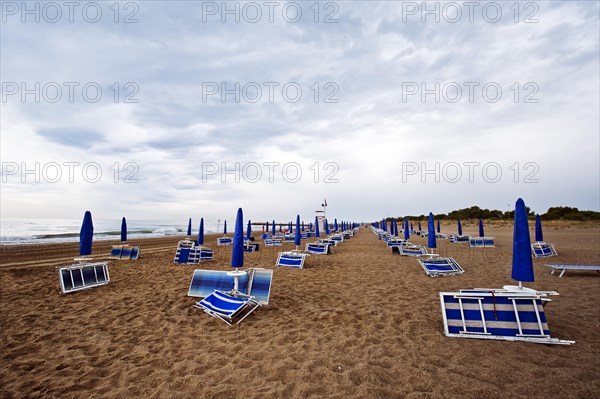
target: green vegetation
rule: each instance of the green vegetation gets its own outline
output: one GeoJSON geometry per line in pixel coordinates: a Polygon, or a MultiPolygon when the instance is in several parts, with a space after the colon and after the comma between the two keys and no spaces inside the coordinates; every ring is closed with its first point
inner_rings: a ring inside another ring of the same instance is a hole
{"type": "MultiPolygon", "coordinates": [[[[460,220],[476,219],[480,218],[485,219],[510,219],[514,218],[514,211],[502,211],[498,210],[482,209],[477,206],[471,206],[473,207],[455,210],[447,214],[436,214],[434,217],[441,220],[447,219],[451,220],[462,219],[460,220]]],[[[547,212],[540,215],[542,220],[572,220],[579,221],[600,220],[600,212],[592,211],[582,211],[577,208],[569,207],[550,207],[547,212]]],[[[407,217],[410,219],[427,219],[427,215],[407,215],[399,218],[407,217]]],[[[529,207],[526,207],[530,219],[535,218],[535,212],[531,211],[529,207]]]]}

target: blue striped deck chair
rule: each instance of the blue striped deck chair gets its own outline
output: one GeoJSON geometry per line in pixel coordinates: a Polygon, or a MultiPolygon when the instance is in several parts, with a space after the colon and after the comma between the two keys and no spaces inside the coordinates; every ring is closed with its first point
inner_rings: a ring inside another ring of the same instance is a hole
{"type": "Polygon", "coordinates": [[[115,245],[111,246],[111,252],[109,256],[109,259],[120,259],[121,257],[122,250],[124,246],[122,245],[115,245]]]}
{"type": "Polygon", "coordinates": [[[323,238],[318,240],[317,243],[324,244],[330,245],[329,246],[329,247],[333,247],[337,246],[338,242],[339,241],[332,240],[327,238],[323,238]]]}
{"type": "Polygon", "coordinates": [[[265,240],[266,239],[271,239],[271,234],[266,233],[261,235],[261,239],[265,240]]]}
{"type": "Polygon", "coordinates": [[[260,304],[249,297],[239,297],[231,294],[216,290],[206,297],[197,303],[194,307],[203,309],[208,314],[223,321],[229,325],[238,324],[254,311],[260,304]]]}
{"type": "Polygon", "coordinates": [[[293,251],[287,251],[285,252],[280,252],[277,259],[276,266],[282,266],[302,269],[304,264],[305,257],[309,255],[304,253],[293,251]]]}
{"type": "Polygon", "coordinates": [[[395,239],[388,240],[386,244],[388,248],[399,247],[404,245],[408,242],[406,240],[398,238],[393,238],[395,239]]]}
{"type": "Polygon", "coordinates": [[[98,262],[94,263],[85,263],[62,267],[58,270],[61,289],[63,294],[79,291],[108,284],[110,280],[107,262],[98,262]]]}
{"type": "Polygon", "coordinates": [[[538,241],[531,244],[532,251],[532,255],[537,258],[538,257],[550,257],[558,255],[554,247],[551,243],[547,243],[542,241],[538,241]]]}
{"type": "Polygon", "coordinates": [[[453,258],[449,257],[432,257],[427,259],[420,259],[418,260],[428,276],[433,277],[448,275],[462,274],[464,271],[461,267],[453,258]]]}
{"type": "Polygon", "coordinates": [[[233,243],[233,238],[229,237],[219,237],[221,238],[217,238],[217,245],[220,246],[225,246],[232,245],[233,243]]]}
{"type": "MultiPolygon", "coordinates": [[[[234,285],[234,277],[227,275],[227,271],[195,269],[191,281],[188,291],[188,296],[195,297],[206,297],[216,290],[227,292],[233,291],[234,285]]],[[[250,276],[247,274],[239,277],[238,291],[243,294],[247,294],[247,290],[250,276]]]]}
{"type": "Polygon", "coordinates": [[[520,341],[548,344],[572,344],[575,342],[551,338],[543,306],[551,300],[546,296],[558,294],[554,292],[540,292],[526,289],[520,292],[503,289],[475,289],[456,292],[439,292],[440,297],[445,336],[452,337],[520,341]]]}
{"type": "Polygon", "coordinates": [[[457,235],[451,234],[449,239],[451,243],[469,243],[471,237],[467,235],[457,235]]]}
{"type": "Polygon", "coordinates": [[[552,268],[551,274],[554,275],[555,270],[562,270],[558,277],[562,277],[567,270],[593,271],[600,273],[600,265],[578,265],[558,264],[545,264],[545,266],[552,268]]]}
{"type": "Polygon", "coordinates": [[[261,305],[268,305],[269,301],[270,293],[272,282],[273,270],[260,268],[248,269],[251,274],[248,286],[248,294],[250,297],[261,305]]]}
{"type": "Polygon", "coordinates": [[[197,263],[197,254],[195,248],[195,242],[188,240],[182,240],[178,242],[178,245],[174,259],[174,263],[182,264],[186,264],[197,263]]]}
{"type": "Polygon", "coordinates": [[[140,252],[139,247],[137,246],[125,246],[122,251],[121,255],[121,259],[136,260],[139,258],[140,252]]]}
{"type": "Polygon", "coordinates": [[[259,243],[258,243],[247,241],[244,242],[243,251],[246,252],[255,252],[259,250],[259,243]]]}
{"type": "Polygon", "coordinates": [[[329,238],[335,241],[337,241],[337,243],[342,243],[344,240],[344,238],[342,234],[336,233],[338,234],[332,234],[329,238]]]}
{"type": "Polygon", "coordinates": [[[286,234],[283,239],[283,242],[294,242],[295,240],[295,235],[292,235],[286,234]]]}
{"type": "Polygon", "coordinates": [[[264,245],[267,246],[280,246],[282,245],[282,241],[277,239],[267,239],[264,241],[264,245]]]}
{"type": "MultiPolygon", "coordinates": [[[[398,248],[400,255],[407,256],[420,256],[427,255],[427,251],[426,250],[423,246],[414,244],[408,244],[395,248],[398,248]]],[[[395,247],[391,249],[394,251],[395,247]]]]}
{"type": "Polygon", "coordinates": [[[469,243],[470,247],[494,247],[494,238],[492,237],[472,237],[469,239],[469,243]]]}
{"type": "Polygon", "coordinates": [[[305,252],[311,254],[319,255],[326,254],[330,254],[331,252],[330,247],[329,249],[329,244],[325,243],[313,242],[315,243],[307,243],[305,248],[305,252]]]}

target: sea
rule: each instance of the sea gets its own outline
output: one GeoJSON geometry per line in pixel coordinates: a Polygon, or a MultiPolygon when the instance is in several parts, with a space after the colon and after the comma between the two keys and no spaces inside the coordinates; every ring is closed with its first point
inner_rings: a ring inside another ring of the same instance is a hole
{"type": "MultiPolygon", "coordinates": [[[[63,219],[1,218],[0,223],[0,245],[73,242],[78,242],[82,221],[81,219],[63,219]]],[[[140,220],[127,220],[128,238],[160,237],[186,234],[188,221],[140,220]]],[[[120,239],[121,219],[94,219],[94,240],[116,240],[120,239]]],[[[205,234],[215,233],[223,228],[222,221],[204,221],[205,234]]],[[[192,234],[197,236],[199,220],[192,220],[192,234]]]]}

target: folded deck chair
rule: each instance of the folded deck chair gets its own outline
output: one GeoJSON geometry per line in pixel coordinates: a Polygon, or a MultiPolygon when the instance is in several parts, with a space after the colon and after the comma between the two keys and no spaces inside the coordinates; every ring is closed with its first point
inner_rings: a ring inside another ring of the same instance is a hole
{"type": "Polygon", "coordinates": [[[418,260],[421,265],[427,274],[431,277],[435,277],[445,275],[450,275],[461,274],[465,272],[461,267],[453,258],[449,257],[441,258],[443,257],[432,257],[427,259],[420,259],[418,260]]]}
{"type": "Polygon", "coordinates": [[[269,239],[271,238],[271,234],[267,233],[261,235],[261,239],[266,240],[264,239],[269,239]]]}
{"type": "Polygon", "coordinates": [[[232,245],[233,243],[233,238],[229,237],[219,237],[221,238],[217,238],[217,245],[219,246],[223,246],[232,245]]]}
{"type": "Polygon", "coordinates": [[[195,257],[196,255],[194,250],[195,246],[195,242],[188,240],[182,240],[178,242],[178,245],[174,259],[174,263],[185,264],[191,263],[195,263],[195,257]]]}
{"type": "Polygon", "coordinates": [[[269,301],[271,285],[272,285],[273,270],[261,268],[253,268],[248,270],[250,276],[247,290],[250,297],[261,305],[268,305],[269,301]]]}
{"type": "Polygon", "coordinates": [[[521,341],[549,344],[571,344],[575,342],[551,338],[543,306],[546,302],[551,302],[547,295],[556,295],[556,292],[543,292],[531,290],[526,290],[519,292],[502,289],[475,289],[456,292],[439,292],[444,326],[444,334],[449,337],[453,337],[521,341]]]}
{"type": "Polygon", "coordinates": [[[130,246],[127,244],[122,244],[118,245],[113,245],[111,248],[111,253],[108,259],[119,260],[137,260],[139,257],[140,251],[138,246],[130,246]]]}
{"type": "Polygon", "coordinates": [[[344,241],[344,238],[342,234],[334,234],[329,237],[329,238],[340,243],[344,241]]]}
{"type": "Polygon", "coordinates": [[[398,247],[392,247],[392,251],[396,250],[401,254],[399,255],[410,256],[420,256],[428,254],[426,250],[423,246],[414,244],[408,244],[398,247]]]}
{"type": "Polygon", "coordinates": [[[264,245],[267,246],[280,246],[282,245],[282,241],[277,239],[267,239],[264,241],[264,245]]]}
{"type": "Polygon", "coordinates": [[[448,239],[448,235],[446,234],[440,233],[436,233],[436,238],[439,239],[448,239]]]}
{"type": "Polygon", "coordinates": [[[246,241],[244,242],[243,251],[246,252],[255,252],[259,250],[259,244],[254,242],[246,241]]]}
{"type": "Polygon", "coordinates": [[[110,281],[107,262],[98,262],[94,263],[87,263],[79,264],[63,267],[59,269],[59,278],[62,294],[83,290],[108,284],[110,281]]]}
{"type": "Polygon", "coordinates": [[[309,254],[293,251],[289,251],[285,252],[280,252],[275,266],[283,266],[302,269],[304,264],[305,258],[309,254]]]}
{"type": "Polygon", "coordinates": [[[404,245],[408,242],[406,240],[397,238],[394,238],[394,239],[387,241],[387,243],[386,244],[388,248],[399,247],[404,245]]]}
{"type": "Polygon", "coordinates": [[[494,238],[492,237],[472,237],[469,239],[469,243],[470,247],[494,247],[494,238]]]}
{"type": "Polygon", "coordinates": [[[338,242],[339,241],[329,239],[327,238],[323,238],[325,239],[320,239],[316,242],[322,244],[326,244],[330,246],[328,247],[333,247],[337,246],[338,242]]]}
{"type": "Polygon", "coordinates": [[[313,243],[307,243],[305,248],[305,252],[312,254],[318,255],[325,254],[330,254],[331,252],[330,247],[329,249],[329,244],[325,243],[315,242],[313,243]]]}
{"type": "MultiPolygon", "coordinates": [[[[234,287],[234,277],[227,275],[227,271],[195,269],[191,281],[188,291],[188,296],[195,297],[205,297],[217,290],[223,291],[225,292],[232,291],[234,287]]],[[[247,290],[249,282],[250,275],[247,274],[239,277],[238,291],[243,294],[247,294],[247,290]]]]}
{"type": "Polygon", "coordinates": [[[558,255],[554,247],[551,243],[548,243],[541,241],[537,242],[531,243],[532,253],[534,257],[549,257],[558,255]]]}
{"type": "Polygon", "coordinates": [[[557,264],[545,264],[545,266],[552,268],[551,274],[554,275],[555,270],[562,270],[558,277],[562,277],[567,270],[572,270],[595,271],[600,273],[600,265],[577,265],[557,264]]]}
{"type": "Polygon", "coordinates": [[[451,234],[450,237],[450,242],[453,243],[469,243],[471,237],[467,235],[457,235],[451,234]]]}
{"type": "Polygon", "coordinates": [[[212,293],[200,301],[196,303],[195,307],[202,309],[211,316],[221,319],[229,325],[238,324],[261,305],[250,297],[242,297],[216,290],[212,292],[212,293]]]}

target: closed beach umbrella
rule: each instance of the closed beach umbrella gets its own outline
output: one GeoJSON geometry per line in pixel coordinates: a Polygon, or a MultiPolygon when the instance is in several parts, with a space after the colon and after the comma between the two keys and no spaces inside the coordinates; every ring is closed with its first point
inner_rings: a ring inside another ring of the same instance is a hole
{"type": "Polygon", "coordinates": [[[315,235],[318,239],[320,237],[320,233],[319,228],[318,219],[315,215],[315,235]]]}
{"type": "Polygon", "coordinates": [[[480,217],[479,222],[479,237],[483,237],[485,236],[484,233],[484,229],[482,220],[480,217]]]}
{"type": "MultiPolygon", "coordinates": [[[[288,224],[288,233],[291,233],[292,231],[292,224],[291,220],[288,224]]],[[[297,227],[299,227],[298,225],[297,227]]]]}
{"type": "Polygon", "coordinates": [[[439,233],[441,232],[440,225],[440,221],[438,218],[437,223],[437,232],[439,233]]]}
{"type": "Polygon", "coordinates": [[[90,210],[85,212],[80,232],[80,256],[91,255],[92,251],[93,229],[92,217],[90,210]]]}
{"type": "Polygon", "coordinates": [[[294,242],[296,246],[296,250],[298,250],[299,245],[301,244],[301,239],[300,222],[300,218],[298,214],[296,220],[295,233],[295,237],[294,242]]]}
{"type": "Polygon", "coordinates": [[[408,220],[408,218],[405,218],[404,223],[403,234],[404,232],[404,238],[405,240],[409,240],[410,236],[408,220]]]}
{"type": "Polygon", "coordinates": [[[127,225],[126,218],[124,217],[122,218],[121,229],[121,240],[122,242],[126,242],[127,240],[127,225]]]}
{"type": "Polygon", "coordinates": [[[272,223],[272,235],[275,235],[276,233],[276,229],[275,220],[273,220],[272,223]]]}
{"type": "Polygon", "coordinates": [[[540,215],[538,214],[536,215],[535,224],[535,240],[539,242],[542,242],[543,240],[543,236],[541,222],[540,215]]]}
{"type": "Polygon", "coordinates": [[[246,239],[249,240],[250,240],[252,235],[251,234],[251,222],[249,219],[247,226],[247,230],[246,239]]]}
{"type": "Polygon", "coordinates": [[[192,219],[190,218],[188,222],[187,232],[187,236],[189,237],[191,236],[192,226],[192,219]]]}
{"type": "Polygon", "coordinates": [[[199,230],[197,242],[198,245],[203,245],[204,243],[204,221],[202,217],[200,222],[199,229],[199,230]]]}
{"type": "Polygon", "coordinates": [[[521,282],[534,282],[533,266],[531,250],[530,235],[528,225],[527,213],[524,202],[520,197],[516,203],[515,209],[514,224],[513,249],[512,270],[512,278],[519,282],[519,287],[522,287],[521,282]]]}
{"type": "Polygon", "coordinates": [[[225,219],[224,224],[224,235],[228,234],[227,233],[227,223],[225,219]]]}
{"type": "Polygon", "coordinates": [[[434,219],[433,215],[430,211],[428,222],[428,247],[431,248],[435,248],[437,247],[436,242],[435,232],[434,219]]]}
{"type": "Polygon", "coordinates": [[[302,232],[306,231],[305,230],[305,226],[304,222],[302,222],[301,227],[302,232]]]}
{"type": "Polygon", "coordinates": [[[461,224],[460,219],[457,220],[458,224],[458,235],[461,236],[462,236],[462,228],[461,224]]]}
{"type": "Polygon", "coordinates": [[[410,226],[410,230],[413,231],[413,224],[411,221],[410,226]]]}
{"type": "Polygon", "coordinates": [[[325,234],[328,235],[330,234],[330,232],[327,219],[325,219],[324,222],[324,226],[325,234]]]}
{"type": "Polygon", "coordinates": [[[336,231],[338,231],[338,227],[337,218],[335,218],[334,221],[334,231],[338,232],[336,231]]]}
{"type": "Polygon", "coordinates": [[[419,222],[418,220],[418,230],[421,231],[422,231],[421,224],[420,220],[419,222]]]}
{"type": "Polygon", "coordinates": [[[243,267],[244,260],[243,255],[243,213],[240,207],[237,212],[236,220],[234,228],[233,247],[232,251],[232,255],[231,266],[236,269],[243,267]]]}

